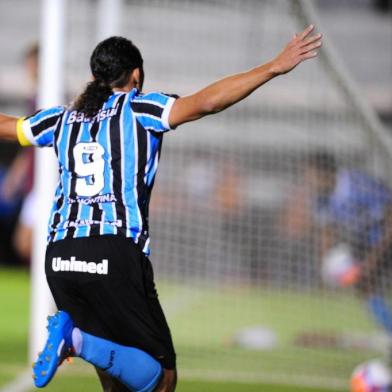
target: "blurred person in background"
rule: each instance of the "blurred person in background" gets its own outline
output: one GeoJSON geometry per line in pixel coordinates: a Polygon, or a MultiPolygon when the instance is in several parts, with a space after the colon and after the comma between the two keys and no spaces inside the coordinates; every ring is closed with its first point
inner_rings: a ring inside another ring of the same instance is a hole
{"type": "Polygon", "coordinates": [[[29,263],[31,259],[33,242],[33,229],[35,222],[37,214],[35,198],[35,194],[32,189],[26,196],[23,201],[22,206],[20,212],[18,216],[18,220],[14,231],[13,240],[13,245],[16,251],[21,259],[23,263],[29,263]]]}
{"type": "Polygon", "coordinates": [[[330,263],[323,266],[327,271],[335,264],[336,273],[332,276],[338,285],[345,287],[353,285],[358,293],[364,300],[374,319],[392,339],[392,311],[385,298],[385,285],[383,280],[392,269],[392,191],[386,184],[362,171],[345,168],[338,168],[334,155],[322,150],[314,153],[307,157],[303,178],[303,182],[298,191],[291,194],[284,213],[285,235],[296,239],[313,237],[313,241],[318,244],[318,254],[323,263],[330,263]]]}
{"type": "Polygon", "coordinates": [[[269,62],[245,72],[226,77],[191,95],[180,97],[154,92],[145,94],[141,93],[144,79],[143,60],[139,49],[130,41],[121,37],[111,37],[98,44],[91,56],[90,63],[93,79],[78,98],[69,107],[61,106],[42,110],[27,118],[0,115],[0,138],[12,141],[18,140],[22,145],[53,146],[59,161],[60,176],[49,224],[49,241],[46,254],[45,267],[48,283],[59,311],[49,319],[47,343],[33,368],[36,387],[44,387],[51,381],[58,367],[66,357],[73,355],[82,358],[97,367],[104,391],[120,391],[125,389],[142,392],[172,392],[176,386],[176,357],[169,328],[158,299],[149,255],[148,206],[158,164],[163,133],[183,124],[221,111],[242,100],[274,77],[287,73],[304,61],[316,57],[321,44],[321,34],[312,34],[315,27],[311,25],[302,32],[294,36],[279,55],[269,62]]]}
{"type": "Polygon", "coordinates": [[[19,193],[13,198],[9,198],[8,193],[3,191],[6,187],[4,185],[8,176],[7,173],[7,167],[0,167],[0,264],[4,264],[11,265],[20,264],[20,261],[12,244],[12,240],[22,201],[22,197],[19,193]]]}
{"type": "MultiPolygon", "coordinates": [[[[32,246],[33,228],[36,210],[35,205],[35,194],[33,190],[34,176],[34,151],[33,147],[26,147],[18,154],[17,159],[21,162],[19,168],[20,176],[24,178],[23,181],[25,188],[25,196],[14,233],[13,240],[13,244],[18,254],[24,262],[29,262],[31,258],[32,246]]],[[[37,99],[39,56],[39,47],[37,43],[33,43],[26,52],[25,61],[25,66],[30,84],[30,96],[27,101],[27,113],[33,114],[37,109],[37,99]]]]}
{"type": "MultiPolygon", "coordinates": [[[[8,249],[8,258],[12,259],[12,264],[18,264],[19,262],[28,263],[31,255],[31,248],[32,228],[33,218],[28,217],[34,213],[34,197],[32,193],[34,172],[34,150],[32,146],[19,151],[9,167],[4,173],[0,187],[0,204],[1,216],[5,217],[1,225],[1,234],[2,246],[8,249]],[[24,207],[24,199],[28,199],[27,205],[24,207]]],[[[38,76],[38,64],[39,48],[37,42],[28,47],[24,55],[24,67],[27,79],[26,88],[30,92],[26,104],[26,112],[31,115],[37,110],[36,105],[36,99],[38,76]]]]}

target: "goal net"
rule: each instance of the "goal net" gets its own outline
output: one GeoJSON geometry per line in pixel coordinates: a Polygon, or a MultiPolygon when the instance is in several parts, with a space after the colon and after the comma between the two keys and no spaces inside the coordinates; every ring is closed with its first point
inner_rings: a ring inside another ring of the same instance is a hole
{"type": "MultiPolygon", "coordinates": [[[[387,338],[367,310],[366,301],[353,286],[341,287],[342,274],[354,258],[361,261],[388,228],[386,215],[390,166],[390,141],[360,97],[330,46],[327,34],[326,45],[318,59],[305,63],[291,73],[272,81],[246,100],[222,113],[181,127],[165,137],[159,173],[151,204],[152,261],[161,298],[172,329],[181,375],[193,377],[315,385],[343,386],[356,364],[368,358],[384,354],[387,338]],[[332,194],[346,191],[355,193],[342,208],[339,197],[332,206],[332,194]],[[379,208],[376,212],[370,207],[376,203],[379,208]],[[332,207],[344,209],[337,214],[332,207]]],[[[145,60],[146,90],[158,90],[181,95],[188,94],[225,75],[242,71],[272,58],[292,36],[317,18],[310,3],[304,1],[250,0],[153,0],[123,3],[121,33],[132,39],[141,49],[145,60]]],[[[92,36],[79,33],[95,22],[90,2],[70,2],[73,27],[69,34],[68,53],[69,84],[74,90],[87,76],[87,62],[80,63],[95,44],[92,36]]],[[[387,278],[368,284],[388,296],[387,278]]]]}

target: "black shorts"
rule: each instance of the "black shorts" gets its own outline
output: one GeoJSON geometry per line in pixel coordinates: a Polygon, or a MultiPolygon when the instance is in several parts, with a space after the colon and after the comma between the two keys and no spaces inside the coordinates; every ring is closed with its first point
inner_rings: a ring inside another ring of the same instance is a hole
{"type": "Polygon", "coordinates": [[[74,321],[75,326],[88,333],[124,345],[138,348],[148,353],[155,358],[167,369],[174,369],[176,365],[176,357],[169,328],[159,302],[154,282],[153,271],[151,263],[141,250],[132,240],[118,236],[107,235],[98,237],[71,239],[67,239],[48,244],[46,254],[45,269],[48,282],[58,309],[68,312],[74,321]]]}

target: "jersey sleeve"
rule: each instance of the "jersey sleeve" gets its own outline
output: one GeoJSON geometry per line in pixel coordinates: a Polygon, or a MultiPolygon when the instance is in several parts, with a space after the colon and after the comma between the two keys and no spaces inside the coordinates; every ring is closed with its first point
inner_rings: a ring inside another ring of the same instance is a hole
{"type": "Polygon", "coordinates": [[[131,102],[131,108],[137,119],[146,130],[157,132],[165,132],[171,130],[169,122],[169,115],[172,107],[175,101],[178,97],[177,95],[171,95],[163,93],[154,92],[150,93],[137,95],[131,102]]]}
{"type": "Polygon", "coordinates": [[[20,118],[17,123],[17,134],[19,142],[22,146],[28,146],[32,145],[41,147],[52,146],[54,142],[54,133],[57,125],[61,118],[66,108],[60,106],[48,109],[41,110],[30,116],[24,118],[20,118]]]}

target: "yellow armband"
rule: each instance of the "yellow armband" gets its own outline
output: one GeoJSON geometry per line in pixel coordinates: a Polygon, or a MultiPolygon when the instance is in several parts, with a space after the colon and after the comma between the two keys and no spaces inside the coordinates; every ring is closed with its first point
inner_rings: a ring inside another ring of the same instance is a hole
{"type": "Polygon", "coordinates": [[[25,119],[25,117],[22,117],[17,120],[17,137],[19,142],[21,146],[30,146],[32,145],[25,135],[23,128],[23,123],[25,119]]]}

